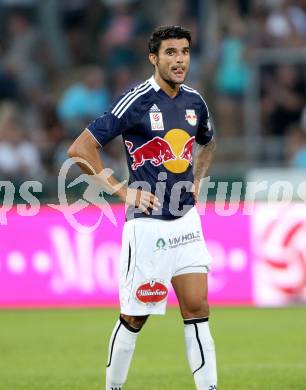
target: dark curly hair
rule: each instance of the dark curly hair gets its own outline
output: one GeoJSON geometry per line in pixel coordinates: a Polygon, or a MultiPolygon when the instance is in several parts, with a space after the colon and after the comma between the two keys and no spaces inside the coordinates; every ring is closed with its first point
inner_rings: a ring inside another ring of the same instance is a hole
{"type": "Polygon", "coordinates": [[[158,54],[159,49],[161,45],[161,41],[169,39],[181,39],[186,38],[188,41],[190,46],[191,44],[191,32],[188,30],[180,26],[160,26],[155,29],[148,42],[149,52],[150,53],[158,54]]]}

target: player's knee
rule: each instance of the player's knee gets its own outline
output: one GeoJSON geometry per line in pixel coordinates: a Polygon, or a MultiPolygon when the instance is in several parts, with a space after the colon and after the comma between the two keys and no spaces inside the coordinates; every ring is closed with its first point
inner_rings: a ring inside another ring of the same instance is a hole
{"type": "Polygon", "coordinates": [[[145,323],[147,321],[148,315],[144,316],[133,316],[122,314],[119,316],[125,321],[132,327],[140,330],[145,323]]]}
{"type": "Polygon", "coordinates": [[[194,301],[189,303],[182,311],[182,315],[184,319],[208,317],[209,315],[209,305],[207,299],[201,299],[203,300],[194,301]]]}

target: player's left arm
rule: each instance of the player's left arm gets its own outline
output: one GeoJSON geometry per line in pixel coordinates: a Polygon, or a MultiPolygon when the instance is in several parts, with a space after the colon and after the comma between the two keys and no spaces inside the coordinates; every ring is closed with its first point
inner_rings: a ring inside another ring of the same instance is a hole
{"type": "Polygon", "coordinates": [[[214,132],[209,117],[207,117],[199,125],[195,140],[194,167],[194,197],[197,202],[200,190],[201,179],[206,176],[214,155],[216,148],[216,141],[214,136],[214,132]]]}

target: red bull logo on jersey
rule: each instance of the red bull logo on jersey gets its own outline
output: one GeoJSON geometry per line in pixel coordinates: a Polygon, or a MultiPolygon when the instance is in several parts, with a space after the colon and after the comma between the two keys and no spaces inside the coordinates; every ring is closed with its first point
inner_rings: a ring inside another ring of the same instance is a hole
{"type": "Polygon", "coordinates": [[[137,300],[142,303],[147,304],[154,304],[162,302],[167,298],[168,294],[168,290],[166,286],[160,281],[157,281],[154,279],[151,280],[146,282],[140,285],[137,289],[135,295],[137,300]]]}
{"type": "Polygon", "coordinates": [[[172,129],[165,134],[164,139],[168,141],[171,146],[173,151],[177,159],[168,161],[163,164],[168,171],[179,174],[185,172],[189,168],[192,163],[192,149],[194,137],[190,137],[190,134],[186,131],[182,129],[172,129]]]}
{"type": "Polygon", "coordinates": [[[197,122],[197,116],[194,109],[186,109],[186,113],[185,118],[190,125],[192,126],[196,126],[197,122]]]}
{"type": "Polygon", "coordinates": [[[125,144],[130,155],[133,160],[130,169],[135,170],[144,165],[147,160],[154,166],[158,166],[162,164],[168,171],[175,173],[184,173],[192,163],[192,148],[195,137],[190,137],[190,134],[181,129],[172,129],[165,134],[164,138],[157,136],[144,144],[133,150],[134,145],[133,142],[126,140],[125,144]]]}
{"type": "Polygon", "coordinates": [[[174,154],[170,145],[166,140],[162,138],[157,136],[152,139],[139,147],[132,151],[133,145],[132,141],[124,141],[129,153],[133,160],[133,162],[131,166],[132,170],[136,170],[140,166],[144,165],[145,161],[150,161],[151,165],[158,166],[169,160],[176,160],[176,155],[174,154]]]}
{"type": "Polygon", "coordinates": [[[193,145],[195,138],[195,136],[191,137],[190,137],[185,144],[182,153],[180,154],[180,158],[186,160],[192,165],[192,153],[193,145]]]}

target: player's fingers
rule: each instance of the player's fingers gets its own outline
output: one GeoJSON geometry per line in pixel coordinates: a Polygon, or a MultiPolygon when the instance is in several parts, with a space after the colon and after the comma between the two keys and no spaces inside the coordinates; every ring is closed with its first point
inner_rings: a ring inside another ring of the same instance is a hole
{"type": "Polygon", "coordinates": [[[140,193],[138,197],[137,195],[137,200],[135,202],[135,207],[139,209],[143,212],[148,215],[149,213],[147,209],[148,207],[148,202],[146,202],[141,198],[140,193]]]}
{"type": "Polygon", "coordinates": [[[141,191],[141,196],[143,199],[150,200],[150,199],[152,195],[153,194],[147,191],[141,191]]]}
{"type": "Polygon", "coordinates": [[[161,205],[160,204],[157,197],[153,194],[149,192],[145,191],[142,191],[141,197],[141,201],[145,207],[157,210],[157,207],[161,205]]]}
{"type": "Polygon", "coordinates": [[[156,195],[151,194],[150,199],[151,204],[156,207],[161,206],[160,202],[159,201],[158,197],[154,196],[156,195]]]}
{"type": "Polygon", "coordinates": [[[143,212],[148,215],[150,214],[148,210],[148,209],[152,209],[157,210],[157,207],[161,205],[160,204],[157,197],[155,196],[151,193],[143,190],[138,189],[133,191],[130,194],[129,200],[138,208],[143,212]]]}
{"type": "Polygon", "coordinates": [[[148,207],[150,202],[149,199],[148,195],[143,191],[139,191],[137,198],[137,206],[140,207],[148,207]]]}
{"type": "Polygon", "coordinates": [[[149,202],[151,201],[146,199],[141,202],[142,206],[146,208],[146,209],[150,208],[150,209],[154,208],[152,204],[149,202]]]}
{"type": "Polygon", "coordinates": [[[141,202],[138,207],[142,212],[148,215],[149,215],[149,211],[148,211],[147,207],[145,207],[141,202]]]}
{"type": "Polygon", "coordinates": [[[146,193],[145,199],[148,201],[149,207],[155,210],[157,210],[160,205],[160,203],[158,199],[154,194],[150,193],[146,193]]]}
{"type": "Polygon", "coordinates": [[[141,203],[141,192],[140,190],[136,190],[133,194],[134,194],[134,200],[133,198],[136,207],[139,208],[139,207],[141,203]]]}
{"type": "Polygon", "coordinates": [[[158,209],[154,202],[154,195],[151,194],[151,195],[149,198],[146,193],[140,200],[141,206],[145,208],[148,211],[145,213],[149,214],[149,213],[148,209],[152,209],[157,211],[158,209]]]}
{"type": "Polygon", "coordinates": [[[150,192],[146,191],[143,190],[142,192],[144,197],[150,199],[154,199],[158,200],[158,199],[155,195],[150,192]]]}
{"type": "Polygon", "coordinates": [[[151,196],[146,202],[147,206],[152,209],[157,210],[158,210],[158,207],[157,207],[159,203],[158,203],[155,201],[154,200],[151,196]]]}

